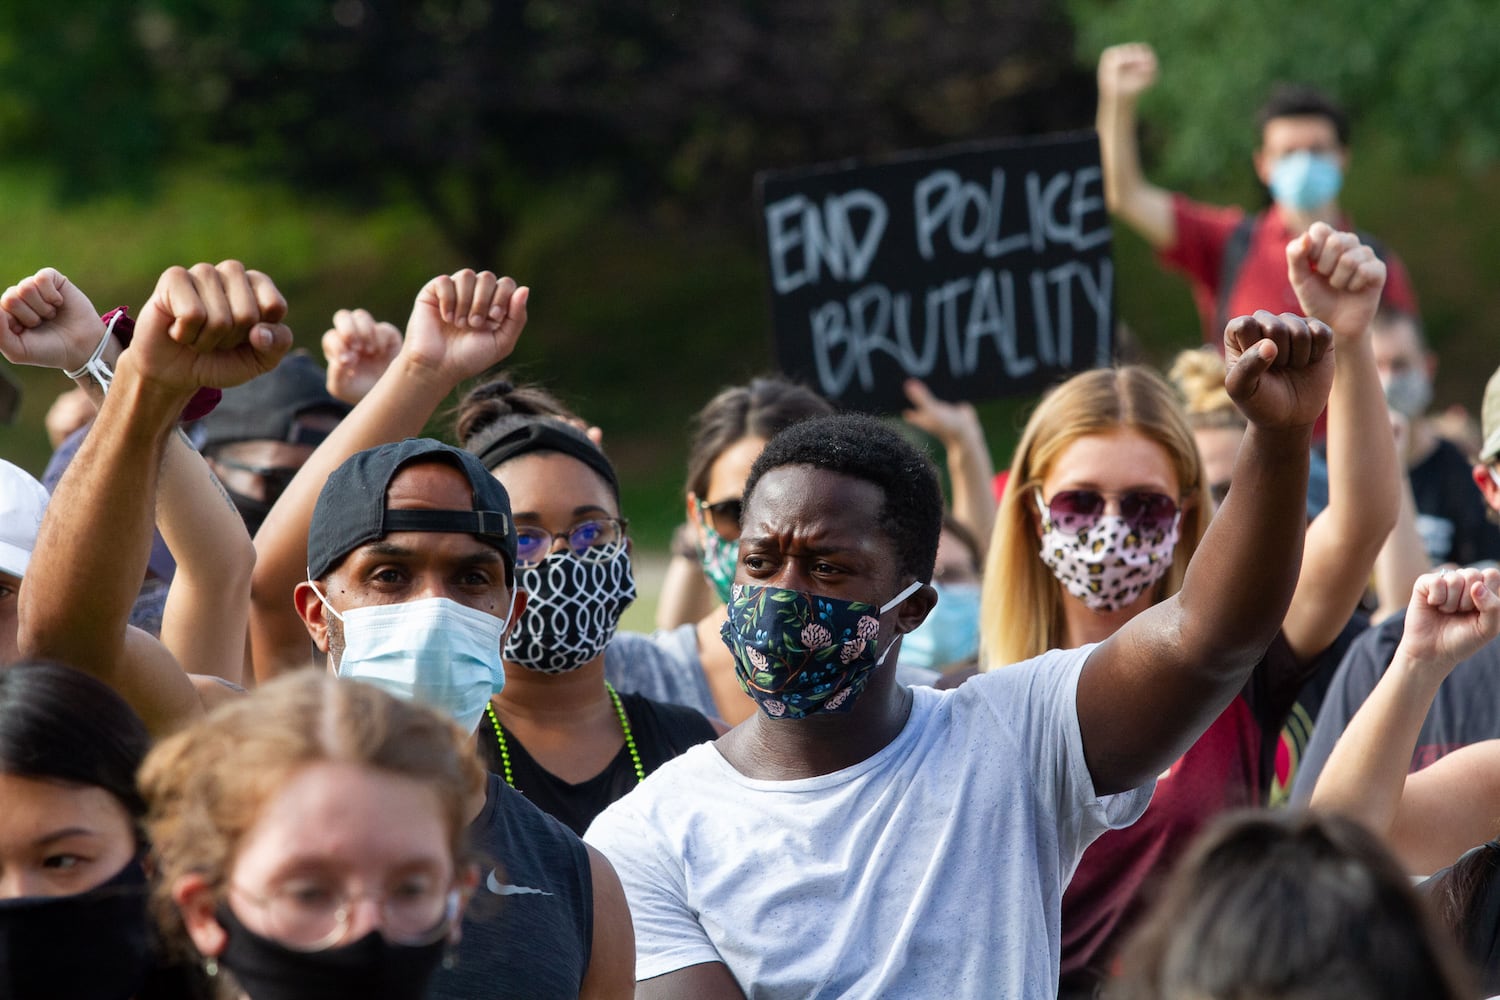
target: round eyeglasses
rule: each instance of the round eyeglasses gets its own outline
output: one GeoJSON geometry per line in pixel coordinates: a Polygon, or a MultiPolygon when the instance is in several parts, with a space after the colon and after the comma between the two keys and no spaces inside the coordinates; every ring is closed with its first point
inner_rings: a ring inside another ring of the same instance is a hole
{"type": "Polygon", "coordinates": [[[516,568],[533,568],[540,565],[554,549],[558,537],[565,539],[568,550],[579,559],[592,562],[603,561],[613,558],[624,544],[628,522],[618,518],[592,518],[573,525],[564,535],[556,536],[544,529],[533,525],[518,525],[516,529],[517,551],[516,568]]]}
{"type": "Polygon", "coordinates": [[[1179,514],[1178,502],[1169,496],[1151,491],[1131,491],[1123,493],[1107,493],[1091,489],[1060,490],[1049,500],[1043,500],[1039,486],[1036,490],[1038,506],[1058,529],[1068,534],[1080,534],[1092,528],[1106,512],[1108,499],[1117,498],[1121,518],[1136,531],[1152,533],[1169,529],[1179,514]]]}
{"type": "Polygon", "coordinates": [[[459,918],[463,894],[449,882],[417,877],[382,893],[349,893],[339,886],[317,880],[294,879],[275,886],[268,894],[257,894],[239,885],[231,888],[264,910],[269,937],[297,951],[320,951],[341,943],[347,936],[356,902],[366,898],[377,901],[381,913],[380,933],[390,943],[411,946],[428,945],[446,936],[459,918]]]}

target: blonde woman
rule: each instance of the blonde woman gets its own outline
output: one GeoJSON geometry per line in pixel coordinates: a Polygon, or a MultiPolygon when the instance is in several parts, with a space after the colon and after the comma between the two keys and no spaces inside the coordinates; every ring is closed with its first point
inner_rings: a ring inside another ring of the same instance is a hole
{"type": "MultiPolygon", "coordinates": [[[[1389,435],[1369,436],[1369,427],[1386,428],[1384,403],[1369,346],[1368,326],[1377,304],[1385,267],[1355,237],[1318,226],[1288,247],[1291,275],[1308,315],[1325,320],[1335,334],[1337,371],[1328,409],[1332,504],[1309,533],[1297,589],[1280,634],[1237,699],[1160,779],[1151,805],[1134,827],[1106,833],[1086,851],[1062,901],[1062,995],[1089,995],[1107,974],[1120,939],[1140,915],[1140,888],[1181,852],[1207,819],[1226,809],[1259,803],[1281,726],[1304,679],[1346,625],[1397,511],[1396,461],[1389,435]]],[[[1169,385],[1149,369],[1131,367],[1082,373],[1057,388],[1035,410],[1017,447],[986,568],[983,598],[983,658],[990,666],[1017,662],[1053,648],[1072,648],[1107,639],[1139,613],[1176,595],[1213,511],[1203,464],[1191,429],[1169,385]]]]}
{"type": "Polygon", "coordinates": [[[219,710],[153,749],[141,769],[140,785],[149,807],[147,822],[159,865],[159,891],[171,924],[179,924],[211,969],[226,969],[249,1000],[292,1000],[340,995],[416,1000],[458,936],[460,915],[478,876],[466,853],[468,819],[484,796],[484,775],[463,731],[428,708],[395,699],[374,687],[308,671],[281,679],[219,710]]]}

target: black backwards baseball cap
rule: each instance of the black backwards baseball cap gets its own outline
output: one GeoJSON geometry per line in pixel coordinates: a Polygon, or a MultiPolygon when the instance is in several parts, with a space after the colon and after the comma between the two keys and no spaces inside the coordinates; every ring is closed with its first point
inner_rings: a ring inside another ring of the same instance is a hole
{"type": "Polygon", "coordinates": [[[497,422],[501,427],[509,427],[492,440],[477,447],[470,444],[483,466],[492,469],[506,461],[529,453],[546,452],[561,453],[578,460],[598,474],[610,488],[618,506],[620,497],[617,475],[612,464],[595,443],[575,427],[557,418],[541,416],[526,416],[519,423],[497,422]]]}
{"type": "Polygon", "coordinates": [[[325,373],[311,357],[303,352],[287,355],[276,368],[241,385],[225,390],[218,407],[201,421],[205,448],[245,441],[266,440],[296,444],[318,445],[327,435],[325,430],[302,426],[297,418],[312,412],[327,413],[342,419],[352,407],[327,393],[325,373]]]}
{"type": "Polygon", "coordinates": [[[458,532],[470,534],[499,550],[505,559],[508,581],[513,582],[516,557],[516,541],[508,493],[474,455],[432,439],[414,438],[357,452],[343,463],[327,478],[314,509],[308,535],[308,579],[319,580],[355,548],[398,531],[458,532]],[[474,495],[473,508],[465,510],[403,509],[394,510],[387,508],[387,492],[393,478],[403,467],[422,462],[442,462],[457,468],[467,479],[474,495]]]}

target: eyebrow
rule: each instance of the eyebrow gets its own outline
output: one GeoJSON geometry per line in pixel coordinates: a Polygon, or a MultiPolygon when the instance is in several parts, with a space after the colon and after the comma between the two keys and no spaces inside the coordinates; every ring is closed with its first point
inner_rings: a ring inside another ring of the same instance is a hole
{"type": "Polygon", "coordinates": [[[82,827],[69,827],[46,834],[38,838],[33,842],[35,846],[45,846],[58,841],[80,836],[98,836],[97,831],[82,827]]]}
{"type": "MultiPolygon", "coordinates": [[[[612,516],[608,510],[597,505],[590,504],[576,507],[572,510],[572,516],[576,517],[588,514],[602,514],[606,516],[612,516]]],[[[533,511],[519,511],[513,513],[513,517],[517,519],[523,518],[540,519],[540,513],[533,511]]]]}

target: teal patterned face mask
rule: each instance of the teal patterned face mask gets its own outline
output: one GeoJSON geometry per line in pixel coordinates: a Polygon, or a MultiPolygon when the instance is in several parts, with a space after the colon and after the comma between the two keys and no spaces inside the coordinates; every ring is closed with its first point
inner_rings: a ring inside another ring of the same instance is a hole
{"type": "Polygon", "coordinates": [[[880,617],[919,590],[923,583],[915,581],[882,607],[781,588],[750,586],[734,586],[721,634],[734,656],[736,673],[744,690],[770,719],[799,719],[818,712],[848,712],[867,685],[871,673],[883,662],[891,647],[880,648],[880,617]]]}
{"type": "Polygon", "coordinates": [[[705,539],[702,549],[701,560],[704,573],[713,586],[720,600],[727,604],[730,600],[739,556],[739,539],[725,540],[711,525],[703,524],[705,539]]]}

